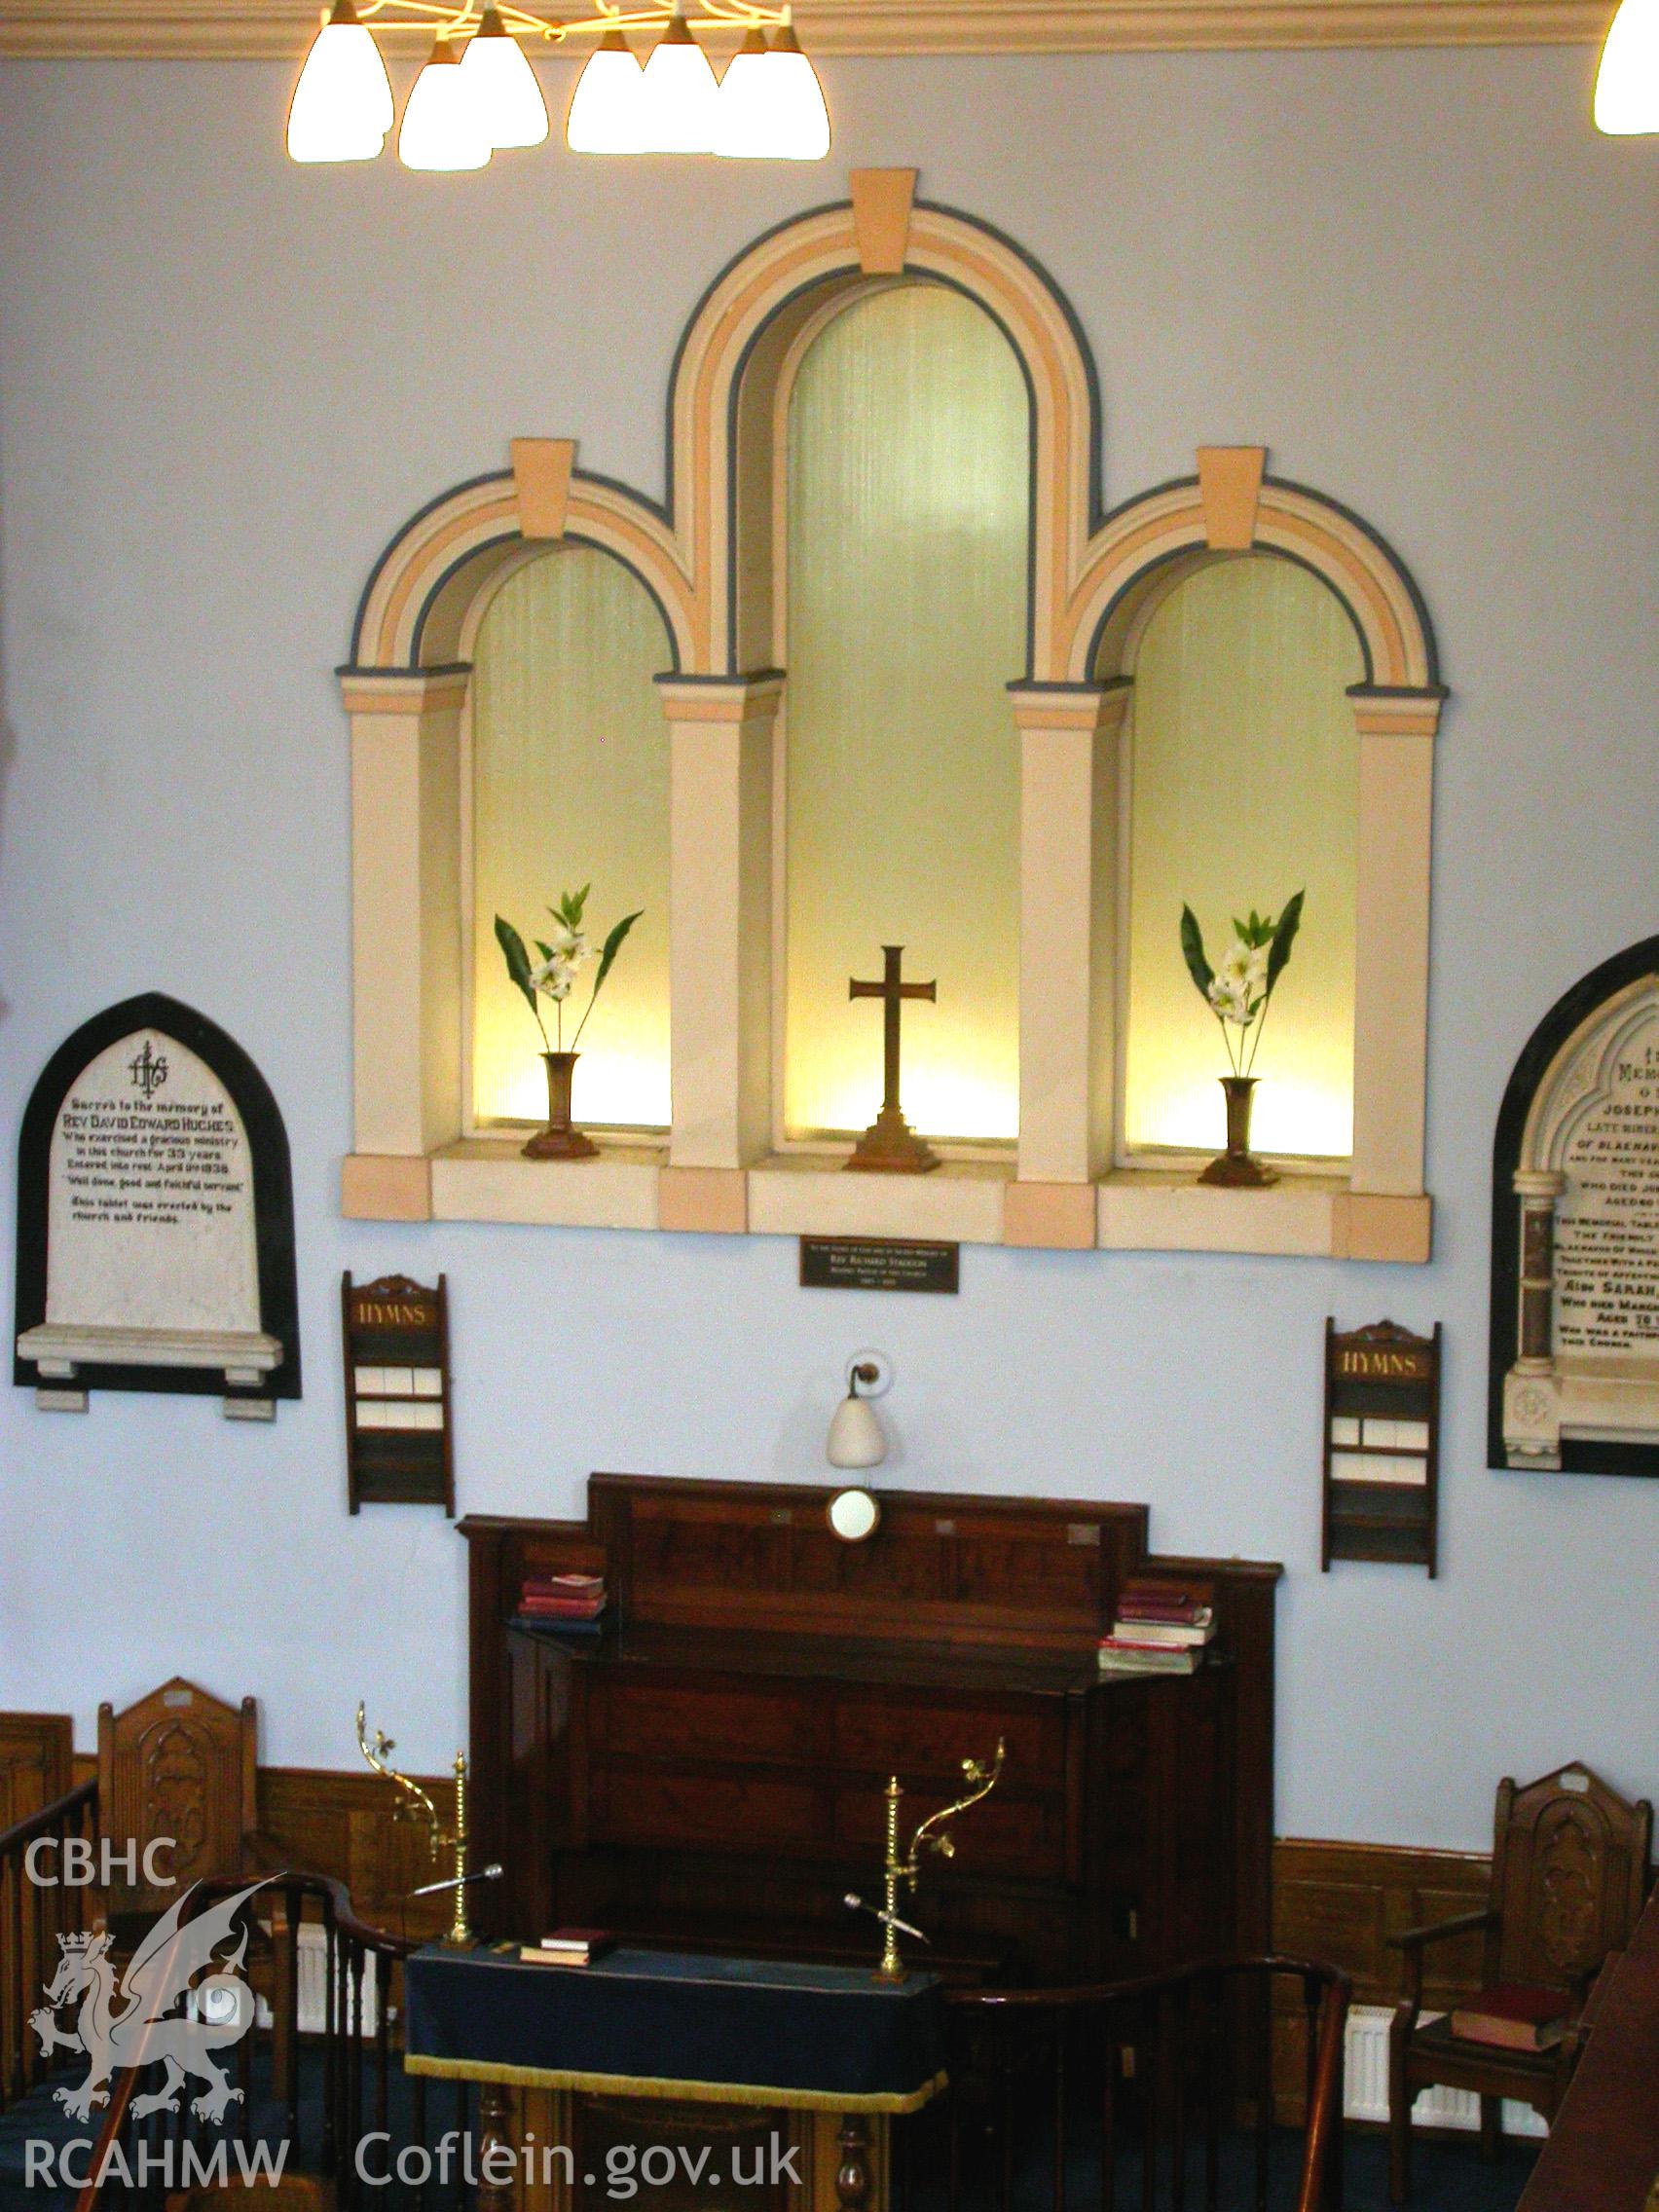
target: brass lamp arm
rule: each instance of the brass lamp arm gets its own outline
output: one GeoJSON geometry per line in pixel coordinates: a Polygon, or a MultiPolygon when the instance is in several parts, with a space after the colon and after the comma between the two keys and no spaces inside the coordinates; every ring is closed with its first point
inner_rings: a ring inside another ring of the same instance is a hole
{"type": "Polygon", "coordinates": [[[907,1858],[903,1870],[907,1881],[913,1886],[919,1875],[919,1855],[924,1848],[933,1848],[948,1858],[954,1854],[954,1844],[949,1835],[942,1832],[944,1825],[981,1800],[992,1790],[1001,1775],[1005,1758],[1005,1741],[999,1738],[993,1760],[988,1764],[969,1757],[962,1760],[962,1771],[969,1788],[967,1793],[954,1802],[940,1809],[919,1825],[912,1837],[907,1858]]]}
{"type": "Polygon", "coordinates": [[[377,1729],[371,1742],[365,1733],[365,1704],[359,1701],[355,1716],[358,1748],[370,1768],[407,1792],[411,1814],[424,1820],[430,1828],[430,1843],[433,1850],[452,1846],[456,1838],[444,1831],[442,1821],[429,1794],[414,1781],[391,1766],[386,1754],[395,1749],[395,1742],[377,1729]]]}

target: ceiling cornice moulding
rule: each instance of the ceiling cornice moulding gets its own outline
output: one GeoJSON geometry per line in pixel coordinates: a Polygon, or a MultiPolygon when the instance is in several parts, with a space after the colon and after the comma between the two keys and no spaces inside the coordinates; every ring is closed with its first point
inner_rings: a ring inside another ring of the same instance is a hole
{"type": "MultiPolygon", "coordinates": [[[[801,0],[795,16],[804,45],[816,55],[1043,54],[1096,52],[1589,43],[1604,37],[1612,0],[801,0]]],[[[247,58],[298,60],[317,23],[317,9],[302,0],[205,0],[194,8],[176,0],[0,0],[0,55],[28,57],[247,58]]]]}

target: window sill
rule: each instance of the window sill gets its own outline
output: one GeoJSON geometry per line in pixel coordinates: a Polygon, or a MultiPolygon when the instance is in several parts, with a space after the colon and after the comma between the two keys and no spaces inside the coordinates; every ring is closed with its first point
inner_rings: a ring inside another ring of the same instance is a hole
{"type": "Polygon", "coordinates": [[[1028,1248],[1185,1251],[1423,1263],[1429,1258],[1432,1201],[1425,1196],[1354,1193],[1343,1176],[1289,1175],[1266,1191],[1234,1191],[1203,1186],[1191,1173],[1117,1168],[1093,1186],[1018,1182],[1012,1163],[951,1160],[928,1176],[846,1173],[841,1153],[772,1155],[747,1170],[672,1167],[666,1146],[601,1142],[599,1158],[573,1162],[526,1161],[516,1139],[473,1138],[444,1147],[427,1158],[351,1155],[343,1165],[342,1206],[349,1219],[475,1221],[547,1226],[938,1239],[1028,1248]]]}

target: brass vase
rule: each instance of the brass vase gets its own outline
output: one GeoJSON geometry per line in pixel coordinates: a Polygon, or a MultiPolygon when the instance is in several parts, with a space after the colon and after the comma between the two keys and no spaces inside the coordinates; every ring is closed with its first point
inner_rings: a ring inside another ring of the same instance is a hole
{"type": "Polygon", "coordinates": [[[1253,1093],[1257,1078],[1231,1074],[1220,1079],[1226,1101],[1227,1150],[1211,1161],[1198,1177],[1199,1183],[1227,1188],[1255,1189],[1270,1187],[1279,1180],[1277,1172],[1253,1156],[1249,1149],[1249,1130],[1253,1093]]]}
{"type": "Polygon", "coordinates": [[[571,1096],[574,1065],[580,1054],[564,1051],[543,1052],[548,1088],[548,1123],[522,1147],[524,1156],[532,1159],[575,1161],[596,1158],[599,1149],[585,1133],[571,1125],[571,1096]]]}

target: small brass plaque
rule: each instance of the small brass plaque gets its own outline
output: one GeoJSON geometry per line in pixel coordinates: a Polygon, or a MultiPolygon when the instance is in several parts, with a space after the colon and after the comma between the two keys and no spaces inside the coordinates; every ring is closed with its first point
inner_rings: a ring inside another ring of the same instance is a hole
{"type": "Polygon", "coordinates": [[[960,1291],[960,1245],[955,1242],[802,1235],[799,1248],[799,1280],[801,1287],[948,1293],[960,1291]]]}

